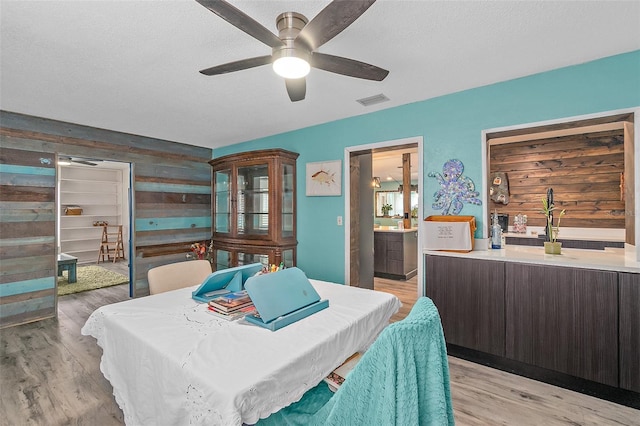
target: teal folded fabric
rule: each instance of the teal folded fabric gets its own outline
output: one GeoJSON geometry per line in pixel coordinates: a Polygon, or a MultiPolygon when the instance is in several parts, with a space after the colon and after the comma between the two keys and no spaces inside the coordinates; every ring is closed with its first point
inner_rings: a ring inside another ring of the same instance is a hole
{"type": "Polygon", "coordinates": [[[324,382],[306,393],[300,401],[259,422],[260,426],[281,425],[360,425],[409,426],[434,425],[441,426],[455,424],[450,392],[449,373],[445,341],[437,308],[429,298],[421,297],[404,320],[387,326],[349,375],[347,379],[332,398],[324,382]]]}
{"type": "Polygon", "coordinates": [[[335,395],[323,380],[320,384],[306,392],[303,396],[301,400],[271,415],[267,418],[259,421],[255,426],[305,426],[309,425],[313,416],[335,395]]]}

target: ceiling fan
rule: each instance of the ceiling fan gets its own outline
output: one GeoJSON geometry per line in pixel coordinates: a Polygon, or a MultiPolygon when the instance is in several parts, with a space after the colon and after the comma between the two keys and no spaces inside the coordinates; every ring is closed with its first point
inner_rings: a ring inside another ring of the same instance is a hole
{"type": "Polygon", "coordinates": [[[247,69],[272,63],[275,72],[284,77],[288,94],[292,102],[303,100],[306,94],[306,77],[311,67],[339,74],[368,80],[381,81],[388,75],[388,71],[373,65],[347,58],[316,52],[318,48],[336,36],[351,24],[373,4],[376,0],[335,0],[330,3],[310,21],[304,16],[295,12],[285,12],[276,17],[276,25],[279,32],[278,37],[262,25],[226,1],[222,0],[195,0],[199,3],[223,19],[272,48],[272,54],[232,62],[201,70],[200,73],[211,76],[247,69]]]}
{"type": "MultiPolygon", "coordinates": [[[[97,166],[99,161],[100,162],[103,160],[90,160],[82,158],[74,157],[60,157],[60,160],[64,162],[81,164],[91,166],[97,166]]],[[[59,162],[59,164],[65,164],[60,162],[59,162]]]]}

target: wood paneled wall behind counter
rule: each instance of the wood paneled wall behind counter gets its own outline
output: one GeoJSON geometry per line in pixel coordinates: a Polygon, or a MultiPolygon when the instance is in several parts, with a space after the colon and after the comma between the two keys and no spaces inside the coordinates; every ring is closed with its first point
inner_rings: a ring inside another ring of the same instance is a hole
{"type": "Polygon", "coordinates": [[[528,226],[545,226],[545,220],[542,212],[542,198],[546,196],[547,187],[553,188],[555,205],[558,210],[566,209],[566,214],[562,219],[561,226],[592,228],[625,228],[625,203],[621,198],[620,183],[621,175],[624,171],[624,137],[622,129],[609,131],[490,146],[490,175],[495,172],[506,172],[509,182],[510,202],[506,205],[490,201],[489,210],[509,214],[509,221],[512,226],[515,215],[520,213],[528,215],[528,226]]]}
{"type": "Polygon", "coordinates": [[[4,327],[56,316],[56,255],[55,228],[56,214],[55,197],[56,175],[55,154],[132,163],[132,203],[131,234],[133,238],[133,260],[128,259],[134,276],[134,297],[148,294],[147,272],[151,267],[183,260],[192,242],[209,240],[211,236],[211,169],[208,163],[212,154],[210,149],[162,140],[89,127],[4,111],[0,111],[0,327],[4,327]]]}

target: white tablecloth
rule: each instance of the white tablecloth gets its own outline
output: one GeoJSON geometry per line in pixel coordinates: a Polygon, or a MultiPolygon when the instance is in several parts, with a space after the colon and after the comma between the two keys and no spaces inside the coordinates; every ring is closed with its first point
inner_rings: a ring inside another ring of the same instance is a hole
{"type": "Polygon", "coordinates": [[[94,336],[102,348],[101,371],[113,386],[115,399],[123,411],[127,425],[232,425],[251,424],[294,402],[354,352],[368,348],[402,304],[395,296],[385,293],[311,280],[321,297],[331,302],[328,308],[274,332],[242,321],[230,322],[220,320],[206,312],[206,306],[191,299],[192,287],[101,307],[91,315],[82,329],[82,334],[94,336]]]}

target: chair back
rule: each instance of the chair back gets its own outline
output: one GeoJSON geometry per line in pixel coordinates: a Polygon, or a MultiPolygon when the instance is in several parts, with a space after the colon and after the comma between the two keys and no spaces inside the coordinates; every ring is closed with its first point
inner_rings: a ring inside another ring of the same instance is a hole
{"type": "Polygon", "coordinates": [[[420,297],[406,318],[385,328],[351,372],[348,378],[333,397],[315,414],[311,425],[369,425],[373,424],[396,425],[453,425],[454,421],[450,390],[448,362],[444,337],[438,310],[429,298],[420,297]]]}
{"type": "Polygon", "coordinates": [[[164,265],[153,268],[148,271],[148,280],[150,293],[151,295],[201,284],[208,275],[212,273],[211,263],[207,260],[192,260],[190,261],[185,261],[164,265]]]}

